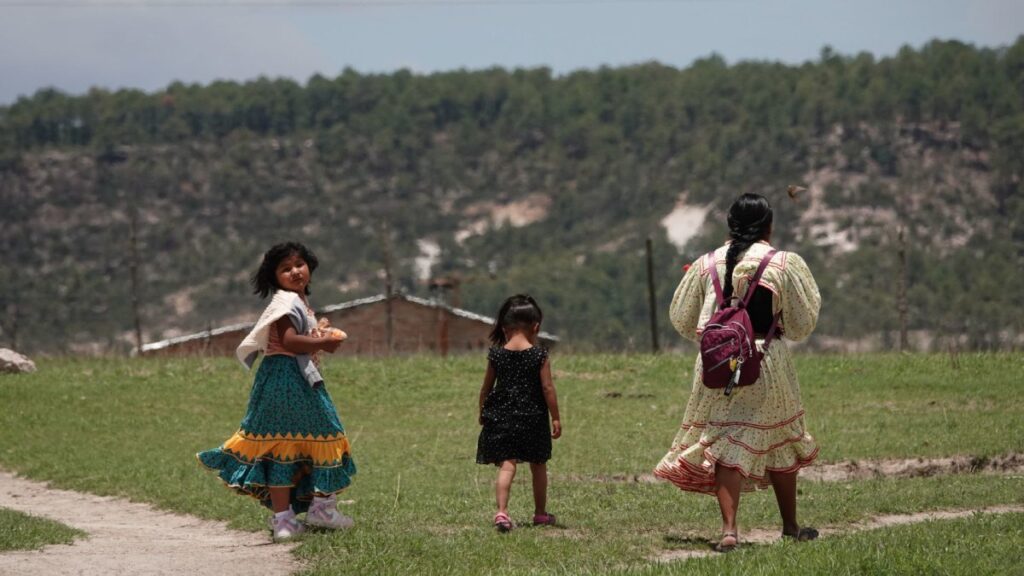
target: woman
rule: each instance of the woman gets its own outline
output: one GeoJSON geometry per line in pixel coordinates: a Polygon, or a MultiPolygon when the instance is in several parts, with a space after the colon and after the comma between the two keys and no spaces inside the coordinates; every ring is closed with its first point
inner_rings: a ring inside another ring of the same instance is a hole
{"type": "MultiPolygon", "coordinates": [[[[722,537],[716,548],[721,551],[733,550],[739,542],[736,520],[740,492],[773,486],[779,507],[785,536],[805,541],[817,537],[817,530],[798,526],[796,511],[796,472],[813,461],[819,452],[814,440],[805,430],[798,382],[792,358],[785,342],[777,336],[764,351],[764,339],[775,314],[781,313],[778,333],[795,342],[806,338],[815,327],[820,306],[819,290],[803,259],[793,253],[779,251],[771,259],[748,306],[758,349],[764,352],[760,379],[753,385],[735,388],[729,396],[703,385],[701,359],[697,358],[691,393],[680,429],[669,452],[656,467],[654,475],[670,481],[684,490],[716,495],[722,512],[722,537]]],[[[716,265],[726,301],[745,294],[762,258],[770,251],[773,214],[766,197],[745,193],[733,203],[728,216],[730,242],[690,265],[676,291],[669,311],[672,323],[682,336],[696,341],[717,305],[709,268],[716,265]]]]}

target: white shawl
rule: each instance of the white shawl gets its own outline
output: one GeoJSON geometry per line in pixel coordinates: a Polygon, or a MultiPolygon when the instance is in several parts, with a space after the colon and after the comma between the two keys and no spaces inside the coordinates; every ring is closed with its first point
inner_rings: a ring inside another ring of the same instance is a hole
{"type": "MultiPolygon", "coordinates": [[[[261,351],[265,353],[272,325],[278,320],[286,316],[290,319],[299,334],[307,335],[312,332],[313,325],[306,313],[306,307],[299,294],[285,290],[276,290],[272,299],[250,332],[236,349],[236,356],[246,369],[250,369],[261,351]]],[[[304,376],[310,385],[314,386],[324,381],[308,353],[294,356],[304,376]]]]}

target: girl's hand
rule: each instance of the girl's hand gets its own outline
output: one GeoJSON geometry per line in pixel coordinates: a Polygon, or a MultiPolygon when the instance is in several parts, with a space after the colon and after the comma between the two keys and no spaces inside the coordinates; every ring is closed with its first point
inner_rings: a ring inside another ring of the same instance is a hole
{"type": "Polygon", "coordinates": [[[325,338],[322,342],[322,349],[329,353],[334,353],[340,346],[342,340],[338,339],[329,338],[325,338]]]}
{"type": "Polygon", "coordinates": [[[561,437],[562,431],[560,420],[554,419],[556,420],[552,420],[552,439],[557,439],[561,437]]]}

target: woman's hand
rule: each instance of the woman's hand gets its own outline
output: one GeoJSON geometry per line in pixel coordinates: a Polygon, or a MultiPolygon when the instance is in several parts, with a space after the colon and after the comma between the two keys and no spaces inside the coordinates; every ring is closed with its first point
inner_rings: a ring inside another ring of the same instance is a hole
{"type": "Polygon", "coordinates": [[[560,420],[554,418],[551,423],[552,425],[552,439],[557,439],[561,437],[562,431],[560,420]]]}

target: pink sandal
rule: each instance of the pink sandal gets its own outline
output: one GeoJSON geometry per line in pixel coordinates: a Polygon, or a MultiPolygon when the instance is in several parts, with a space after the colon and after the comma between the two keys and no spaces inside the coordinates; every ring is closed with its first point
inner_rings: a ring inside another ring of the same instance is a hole
{"type": "Polygon", "coordinates": [[[556,523],[556,519],[555,515],[551,514],[543,514],[539,515],[534,515],[533,520],[533,526],[554,526],[556,523]]]}
{"type": "Polygon", "coordinates": [[[494,526],[498,531],[503,533],[511,531],[514,526],[511,520],[507,514],[502,512],[500,512],[495,515],[494,522],[494,526]]]}

